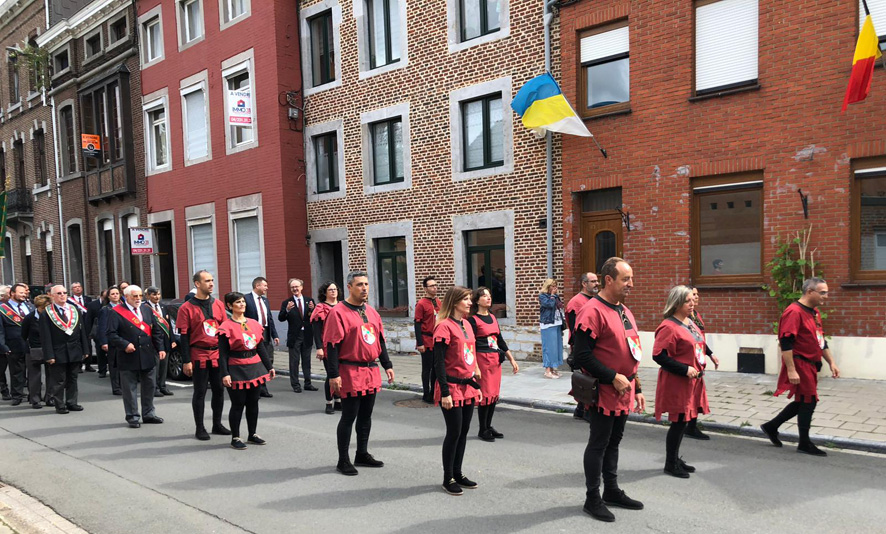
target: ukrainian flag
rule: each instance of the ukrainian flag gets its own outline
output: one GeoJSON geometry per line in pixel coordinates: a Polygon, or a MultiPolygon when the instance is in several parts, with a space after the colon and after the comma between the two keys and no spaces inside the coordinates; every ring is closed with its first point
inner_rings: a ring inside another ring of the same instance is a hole
{"type": "Polygon", "coordinates": [[[557,83],[549,72],[528,81],[519,91],[510,104],[512,108],[521,118],[524,126],[543,136],[548,131],[587,137],[593,136],[565,98],[557,83]]]}

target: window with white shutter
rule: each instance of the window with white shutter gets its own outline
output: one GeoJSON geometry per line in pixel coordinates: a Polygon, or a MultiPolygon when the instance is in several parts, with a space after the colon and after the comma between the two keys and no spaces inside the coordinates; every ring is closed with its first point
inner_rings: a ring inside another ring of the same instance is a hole
{"type": "Polygon", "coordinates": [[[213,225],[210,217],[203,220],[189,221],[192,267],[192,272],[195,273],[201,270],[205,270],[215,274],[216,272],[216,255],[213,234],[213,225]]]}
{"type": "Polygon", "coordinates": [[[258,217],[253,216],[234,218],[232,222],[234,231],[234,256],[236,268],[236,279],[239,292],[248,293],[252,288],[252,281],[257,277],[262,275],[260,238],[258,217]]]}
{"type": "Polygon", "coordinates": [[[584,117],[630,109],[629,38],[628,21],[618,23],[582,32],[579,40],[581,69],[579,77],[579,95],[578,100],[579,114],[584,117]]]}
{"type": "Polygon", "coordinates": [[[205,102],[205,93],[202,87],[184,95],[185,107],[186,133],[186,160],[195,160],[208,156],[208,145],[205,102]]]}
{"type": "MultiPolygon", "coordinates": [[[[886,52],[886,0],[867,0],[867,4],[869,9],[874,27],[879,37],[880,49],[886,52]]],[[[865,13],[862,0],[858,0],[859,18],[859,31],[865,21],[865,13]]]]}
{"type": "Polygon", "coordinates": [[[695,25],[695,95],[703,95],[757,83],[758,73],[758,29],[759,23],[758,0],[719,0],[714,2],[706,1],[696,2],[695,25]]]}

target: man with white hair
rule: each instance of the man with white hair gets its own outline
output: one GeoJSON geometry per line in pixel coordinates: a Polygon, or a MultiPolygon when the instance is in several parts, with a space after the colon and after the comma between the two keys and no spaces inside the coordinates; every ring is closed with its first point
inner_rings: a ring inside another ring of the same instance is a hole
{"type": "Polygon", "coordinates": [[[39,319],[39,329],[44,359],[50,366],[50,379],[48,388],[55,403],[56,413],[66,414],[70,411],[82,411],[83,407],[77,403],[78,397],[78,370],[82,361],[89,355],[89,344],[86,330],[83,324],[83,317],[76,307],[67,303],[67,291],[64,285],[55,285],[50,290],[51,303],[39,319]]]}

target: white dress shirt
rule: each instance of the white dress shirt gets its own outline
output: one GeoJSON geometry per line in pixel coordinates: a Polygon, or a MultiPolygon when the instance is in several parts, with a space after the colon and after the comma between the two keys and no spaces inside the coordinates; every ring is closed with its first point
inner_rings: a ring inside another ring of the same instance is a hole
{"type": "Polygon", "coordinates": [[[268,310],[264,303],[264,299],[253,291],[252,294],[257,306],[257,315],[260,322],[264,315],[264,323],[260,326],[267,327],[268,325],[268,310]]]}

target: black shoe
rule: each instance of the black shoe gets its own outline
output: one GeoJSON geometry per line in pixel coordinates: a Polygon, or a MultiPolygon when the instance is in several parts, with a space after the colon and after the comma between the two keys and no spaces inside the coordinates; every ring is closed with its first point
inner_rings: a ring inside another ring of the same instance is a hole
{"type": "Polygon", "coordinates": [[[246,444],[242,442],[243,441],[239,438],[233,438],[230,445],[231,448],[237,450],[245,450],[248,448],[246,444]]]}
{"type": "Polygon", "coordinates": [[[69,412],[69,410],[67,408],[61,407],[62,408],[56,407],[56,413],[61,414],[68,414],[69,412]]]}
{"type": "Polygon", "coordinates": [[[783,445],[782,441],[779,438],[779,434],[777,428],[772,428],[771,421],[761,425],[760,428],[769,439],[775,447],[782,447],[783,445]]]}
{"type": "Polygon", "coordinates": [[[141,425],[139,421],[137,420],[132,420],[128,421],[129,428],[140,428],[141,425]]]}
{"type": "Polygon", "coordinates": [[[88,365],[86,365],[84,371],[87,372],[96,372],[96,370],[90,366],[88,365]]]}
{"type": "Polygon", "coordinates": [[[156,416],[146,416],[148,417],[143,417],[143,422],[146,424],[161,424],[165,421],[161,418],[156,416]]]}
{"type": "Polygon", "coordinates": [[[166,396],[159,390],[155,390],[154,393],[154,397],[156,398],[166,396]]]}
{"type": "Polygon", "coordinates": [[[680,457],[677,461],[677,462],[683,469],[689,473],[695,473],[697,469],[693,466],[686,464],[684,460],[680,457]]]}
{"type": "Polygon", "coordinates": [[[329,403],[331,404],[326,404],[325,413],[327,414],[334,415],[335,411],[333,404],[329,403]]]}
{"type": "Polygon", "coordinates": [[[12,397],[8,391],[3,391],[5,392],[0,393],[1,396],[2,394],[2,400],[7,401],[12,400],[12,397]]]}
{"type": "Polygon", "coordinates": [[[308,383],[304,385],[304,391],[318,391],[318,388],[309,383],[308,383]]]}
{"type": "Polygon", "coordinates": [[[603,500],[586,500],[586,501],[583,507],[583,511],[598,520],[606,522],[615,522],[615,517],[602,501],[603,500]]]}
{"type": "Polygon", "coordinates": [[[32,403],[31,406],[34,409],[42,409],[43,407],[43,405],[39,403],[32,403]]]}
{"type": "Polygon", "coordinates": [[[455,496],[459,496],[463,494],[463,490],[453,478],[450,478],[442,484],[443,490],[449,494],[455,496]]]}
{"type": "Polygon", "coordinates": [[[216,424],[213,424],[212,430],[212,434],[221,435],[232,435],[231,431],[220,423],[216,424]]]}
{"type": "Polygon", "coordinates": [[[70,404],[65,407],[70,411],[79,412],[84,410],[84,409],[81,405],[77,404],[73,404],[73,405],[70,404]]]}
{"type": "Polygon", "coordinates": [[[337,465],[336,468],[337,471],[346,476],[354,476],[358,475],[358,470],[354,466],[349,460],[340,460],[337,465]]]}
{"type": "Polygon", "coordinates": [[[14,398],[11,404],[13,406],[17,406],[21,404],[23,402],[21,398],[16,398],[15,400],[14,398]]]}
{"type": "Polygon", "coordinates": [[[105,372],[98,372],[98,377],[101,378],[105,378],[107,377],[107,373],[105,372]]]}
{"type": "Polygon", "coordinates": [[[77,371],[78,374],[80,374],[84,373],[84,370],[81,368],[80,367],[77,371]]]}
{"type": "Polygon", "coordinates": [[[270,392],[264,391],[263,390],[260,394],[260,397],[265,398],[272,398],[273,396],[270,392]]]}
{"type": "Polygon", "coordinates": [[[462,474],[460,475],[456,475],[454,479],[458,485],[464,488],[471,489],[475,489],[478,487],[477,483],[469,479],[462,474]]]}
{"type": "Polygon", "coordinates": [[[821,457],[826,457],[828,453],[815,446],[811,441],[807,441],[809,442],[799,444],[797,448],[797,452],[821,457]]]}
{"type": "Polygon", "coordinates": [[[602,498],[604,503],[610,505],[632,510],[642,510],[644,507],[643,503],[627,496],[624,491],[619,489],[611,491],[604,490],[602,498]]]}
{"type": "Polygon", "coordinates": [[[354,465],[365,467],[380,468],[384,466],[384,462],[375,459],[371,454],[367,453],[358,453],[355,457],[354,465]]]}
{"type": "Polygon", "coordinates": [[[427,397],[423,397],[422,400],[423,403],[428,404],[433,404],[434,402],[433,398],[427,397]]]}
{"type": "Polygon", "coordinates": [[[336,401],[334,404],[334,410],[337,411],[342,411],[342,405],[340,401],[336,401]]]}
{"type": "Polygon", "coordinates": [[[249,436],[247,440],[250,443],[252,443],[256,445],[264,445],[268,442],[256,434],[252,434],[254,435],[249,436]]]}
{"type": "Polygon", "coordinates": [[[173,396],[174,394],[172,391],[166,388],[161,388],[160,391],[166,396],[173,396]]]}
{"type": "Polygon", "coordinates": [[[712,439],[708,435],[703,433],[697,426],[695,429],[691,431],[688,429],[684,432],[684,436],[692,439],[701,440],[708,440],[712,439]]]}
{"type": "Polygon", "coordinates": [[[501,439],[505,436],[502,433],[498,432],[495,428],[490,426],[488,429],[493,437],[497,439],[501,439]]]}
{"type": "Polygon", "coordinates": [[[208,432],[206,431],[205,427],[201,427],[196,430],[195,436],[197,440],[205,441],[210,440],[210,436],[208,432]]]}
{"type": "Polygon", "coordinates": [[[122,396],[122,391],[120,390],[113,390],[112,393],[113,395],[118,396],[122,396]]]}
{"type": "Polygon", "coordinates": [[[47,406],[51,406],[49,407],[55,406],[55,400],[51,398],[47,400],[46,399],[45,404],[47,406]]]}
{"type": "Polygon", "coordinates": [[[297,384],[292,387],[292,391],[296,393],[302,393],[303,391],[300,385],[298,384],[297,384]]]}
{"type": "Polygon", "coordinates": [[[679,462],[666,462],[663,470],[665,474],[666,473],[678,478],[686,479],[690,478],[690,473],[685,469],[682,466],[679,462]]]}
{"type": "Polygon", "coordinates": [[[478,433],[478,437],[482,440],[488,442],[494,442],[495,438],[492,434],[490,430],[488,428],[478,433]]]}

